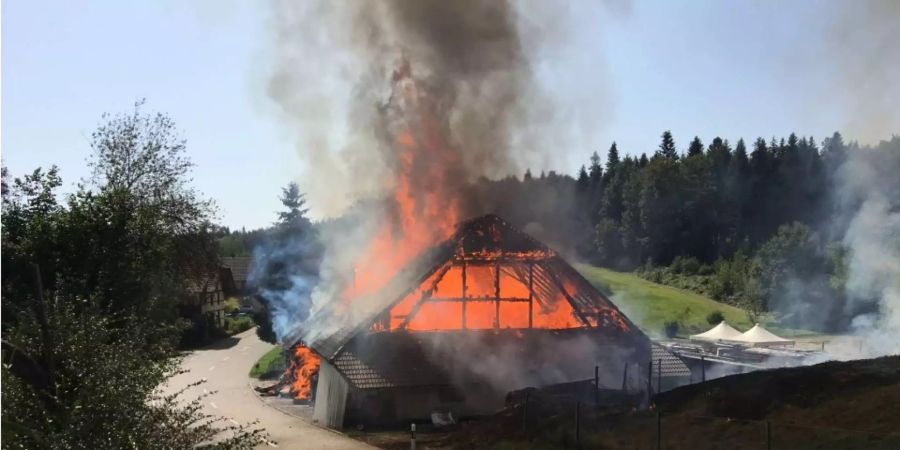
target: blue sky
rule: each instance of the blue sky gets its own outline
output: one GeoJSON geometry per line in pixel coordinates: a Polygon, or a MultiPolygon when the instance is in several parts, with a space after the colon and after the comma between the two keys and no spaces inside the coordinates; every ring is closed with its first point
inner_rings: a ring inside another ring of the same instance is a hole
{"type": "MultiPolygon", "coordinates": [[[[188,142],[189,153],[196,165],[193,175],[195,187],[219,203],[221,222],[232,227],[259,227],[274,221],[279,188],[302,173],[292,131],[277,117],[276,108],[266,94],[272,40],[267,3],[244,1],[80,1],[8,0],[2,4],[2,159],[16,177],[38,166],[59,165],[69,190],[87,174],[88,138],[103,112],[127,112],[138,98],[147,98],[146,110],[166,112],[175,119],[188,142]]],[[[847,62],[831,52],[830,24],[841,14],[836,1],[808,0],[792,2],[734,1],[637,1],[623,11],[577,15],[569,25],[568,41],[538,76],[563,110],[581,108],[588,99],[587,120],[572,121],[570,134],[584,136],[546,168],[574,172],[595,149],[604,154],[612,140],[618,140],[620,151],[635,154],[653,150],[663,129],[671,129],[681,150],[696,133],[707,143],[717,134],[730,139],[781,136],[794,131],[820,139],[849,124],[847,103],[832,93],[839,80],[836,67],[847,62]]],[[[896,46],[890,44],[886,57],[900,56],[896,46]]],[[[895,63],[886,73],[897,74],[895,63]]],[[[897,88],[883,95],[897,95],[897,88]]]]}

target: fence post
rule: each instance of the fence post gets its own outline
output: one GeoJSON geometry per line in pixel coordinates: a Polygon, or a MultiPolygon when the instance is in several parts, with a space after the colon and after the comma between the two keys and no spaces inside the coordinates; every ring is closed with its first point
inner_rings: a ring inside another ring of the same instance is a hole
{"type": "Polygon", "coordinates": [[[701,354],[701,381],[704,382],[706,381],[705,372],[705,356],[701,354]]]}
{"type": "Polygon", "coordinates": [[[525,392],[525,396],[523,408],[522,424],[523,432],[527,433],[527,421],[528,409],[529,395],[530,393],[527,389],[525,392]]]}
{"type": "Polygon", "coordinates": [[[410,448],[412,450],[416,450],[416,427],[415,423],[411,423],[410,432],[411,433],[410,448]]]}
{"type": "Polygon", "coordinates": [[[648,367],[647,389],[648,395],[648,402],[649,404],[650,396],[652,396],[652,358],[649,362],[648,367]]]}
{"type": "Polygon", "coordinates": [[[657,433],[657,437],[656,450],[662,450],[661,422],[661,412],[657,406],[656,425],[657,433]]]}
{"type": "Polygon", "coordinates": [[[658,361],[658,365],[657,390],[658,393],[662,391],[661,378],[662,369],[661,364],[662,364],[662,360],[661,357],[658,361]]]}
{"type": "Polygon", "coordinates": [[[576,400],[575,411],[575,439],[576,445],[580,444],[580,402],[576,400]]]}
{"type": "Polygon", "coordinates": [[[594,394],[595,406],[599,408],[600,401],[599,396],[600,398],[599,385],[599,366],[595,364],[594,379],[594,394]]]}
{"type": "Polygon", "coordinates": [[[771,424],[770,420],[765,422],[766,430],[766,446],[767,450],[771,450],[772,448],[771,433],[771,424]]]}

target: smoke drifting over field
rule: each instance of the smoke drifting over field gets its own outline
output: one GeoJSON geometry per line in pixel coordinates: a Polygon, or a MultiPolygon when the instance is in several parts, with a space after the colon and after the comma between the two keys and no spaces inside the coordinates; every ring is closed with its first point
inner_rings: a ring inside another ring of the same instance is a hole
{"type": "Polygon", "coordinates": [[[853,330],[864,338],[865,342],[858,349],[862,356],[873,356],[898,353],[900,340],[900,175],[900,137],[895,137],[889,142],[882,142],[877,149],[864,148],[849,152],[847,161],[840,168],[839,194],[842,205],[853,205],[852,218],[842,241],[849,251],[846,288],[848,312],[856,308],[858,302],[875,301],[878,310],[868,314],[856,315],[852,321],[853,330]]]}

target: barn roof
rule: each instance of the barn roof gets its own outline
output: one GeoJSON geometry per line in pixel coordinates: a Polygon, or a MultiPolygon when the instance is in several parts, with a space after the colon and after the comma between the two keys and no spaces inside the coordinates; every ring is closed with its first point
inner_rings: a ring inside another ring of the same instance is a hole
{"type": "MultiPolygon", "coordinates": [[[[403,269],[381,290],[364,298],[354,300],[366,305],[366,311],[327,335],[312,338],[307,344],[325,358],[331,360],[337,357],[343,348],[357,335],[370,329],[378,318],[425,282],[433,275],[453,264],[487,262],[499,264],[524,262],[532,266],[534,283],[533,289],[536,302],[563,294],[585,328],[601,329],[618,334],[624,334],[645,342],[647,338],[612,302],[595,288],[553,250],[495,215],[486,215],[461,223],[454,234],[445,241],[425,251],[403,269]]],[[[340,314],[332,309],[318,312],[325,317],[340,314]]],[[[285,342],[296,342],[300,335],[298,331],[291,340],[290,336],[285,342]]]]}

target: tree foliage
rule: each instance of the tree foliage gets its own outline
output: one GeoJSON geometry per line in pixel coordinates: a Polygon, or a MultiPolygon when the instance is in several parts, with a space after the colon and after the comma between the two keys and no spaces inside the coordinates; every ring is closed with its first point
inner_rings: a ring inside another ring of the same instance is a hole
{"type": "Polygon", "coordinates": [[[216,267],[217,247],[212,231],[213,208],[187,185],[189,165],[183,141],[175,137],[173,123],[167,116],[142,114],[139,103],[131,115],[106,116],[92,139],[94,175],[90,184],[80,186],[75,193],[62,197],[56,191],[62,184],[56,167],[11,180],[4,169],[2,226],[3,448],[187,448],[204,444],[221,448],[249,448],[260,440],[257,432],[222,425],[201,412],[198,401],[183,403],[177,397],[160,395],[155,389],[175,372],[178,362],[176,349],[185,324],[179,314],[185,290],[193,280],[216,267]]]}

